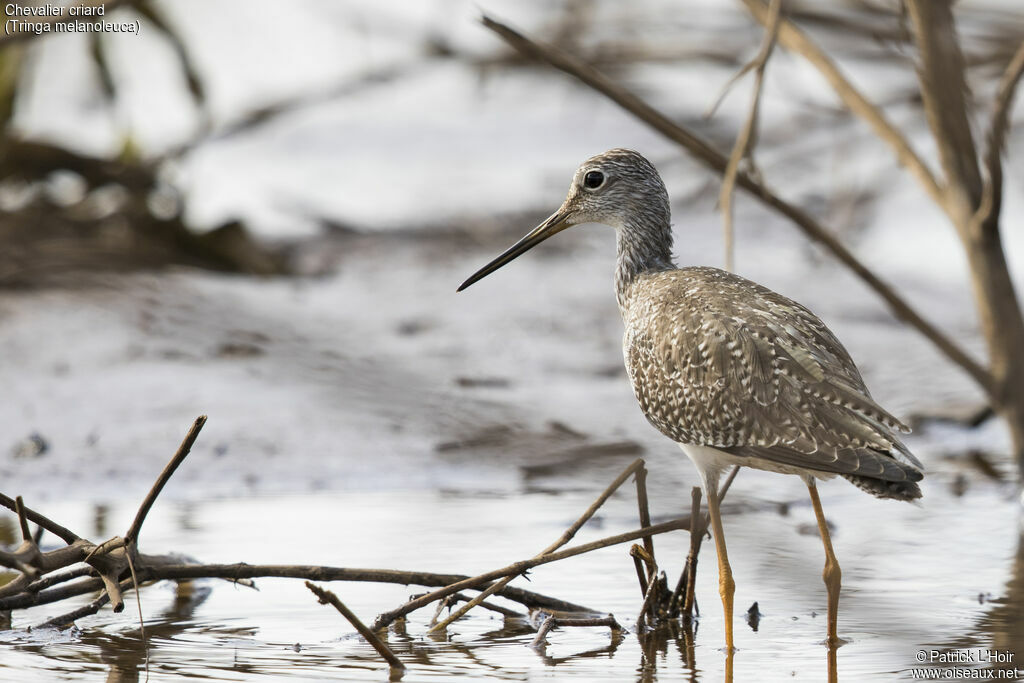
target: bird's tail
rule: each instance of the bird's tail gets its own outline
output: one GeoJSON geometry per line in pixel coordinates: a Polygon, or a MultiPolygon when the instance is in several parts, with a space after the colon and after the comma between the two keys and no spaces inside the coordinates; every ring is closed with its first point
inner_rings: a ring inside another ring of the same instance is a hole
{"type": "Polygon", "coordinates": [[[922,494],[916,481],[888,481],[867,476],[852,474],[841,474],[848,480],[859,488],[879,498],[900,500],[910,502],[920,498],[922,494]]]}

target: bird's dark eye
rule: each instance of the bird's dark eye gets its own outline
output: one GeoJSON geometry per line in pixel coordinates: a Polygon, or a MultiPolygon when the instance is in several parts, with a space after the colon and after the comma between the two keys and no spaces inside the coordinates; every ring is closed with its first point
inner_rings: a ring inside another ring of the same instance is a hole
{"type": "Polygon", "coordinates": [[[585,174],[583,182],[584,186],[589,189],[596,189],[604,183],[605,179],[604,174],[599,171],[590,171],[585,174]]]}

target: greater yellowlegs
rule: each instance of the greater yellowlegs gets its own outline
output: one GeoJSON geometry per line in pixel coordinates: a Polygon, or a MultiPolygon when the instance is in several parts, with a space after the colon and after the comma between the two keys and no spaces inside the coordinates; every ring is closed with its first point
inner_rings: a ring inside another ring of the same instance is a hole
{"type": "Polygon", "coordinates": [[[586,160],[576,171],[567,197],[558,211],[459,286],[463,290],[556,233],[577,224],[600,223],[614,227],[617,235],[616,296],[625,327],[623,346],[625,365],[636,397],[649,422],[681,447],[698,469],[709,509],[718,558],[720,592],[724,610],[727,651],[734,649],[732,627],[734,583],[726,551],[719,505],[718,480],[723,469],[736,465],[801,476],[807,485],[825,551],[824,579],[828,596],[828,642],[838,644],[837,615],[841,576],[814,481],[840,475],[875,497],[910,501],[920,497],[921,464],[894,433],[909,429],[874,401],[850,355],[823,322],[804,306],[742,277],[710,267],[677,268],[673,262],[669,199],[655,166],[634,150],[614,149],[586,160]]]}

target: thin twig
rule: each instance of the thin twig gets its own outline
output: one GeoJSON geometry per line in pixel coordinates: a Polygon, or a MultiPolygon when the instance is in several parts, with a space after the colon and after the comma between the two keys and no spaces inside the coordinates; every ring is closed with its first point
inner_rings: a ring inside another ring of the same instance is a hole
{"type": "Polygon", "coordinates": [[[96,575],[94,569],[90,566],[86,565],[82,565],[63,572],[53,572],[32,582],[26,586],[25,590],[32,593],[35,593],[55,585],[86,576],[91,576],[96,575]]]}
{"type": "MultiPolygon", "coordinates": [[[[68,544],[72,544],[81,539],[78,535],[28,507],[23,507],[25,516],[31,521],[39,525],[60,538],[68,544]]],[[[17,506],[16,501],[1,493],[0,494],[0,505],[14,512],[17,512],[17,506]]]]}
{"type": "Polygon", "coordinates": [[[131,553],[127,553],[126,556],[131,575],[132,582],[135,592],[135,596],[137,605],[141,637],[143,642],[145,661],[145,669],[147,680],[149,676],[149,667],[150,653],[148,645],[148,640],[146,636],[145,627],[141,604],[141,594],[139,588],[139,583],[133,562],[131,553]]]}
{"type": "Polygon", "coordinates": [[[477,587],[484,583],[505,577],[519,575],[532,568],[607,547],[635,540],[647,534],[654,535],[689,528],[689,518],[678,519],[572,547],[558,552],[543,555],[457,582],[410,601],[392,611],[379,615],[374,624],[374,631],[385,627],[395,620],[434,601],[464,589],[477,587]]]}
{"type": "Polygon", "coordinates": [[[746,120],[737,137],[732,150],[724,173],[719,195],[719,205],[722,213],[725,256],[725,269],[733,272],[735,259],[733,213],[733,197],[737,174],[741,162],[751,157],[756,138],[756,134],[764,76],[767,64],[776,42],[781,12],[781,0],[772,0],[764,38],[757,54],[749,64],[754,70],[754,80],[749,111],[746,120]]]}
{"type": "MultiPolygon", "coordinates": [[[[634,473],[639,477],[646,472],[643,459],[637,459],[626,468],[598,497],[584,512],[557,540],[542,551],[535,557],[540,557],[556,550],[566,544],[621,485],[634,473]]],[[[455,611],[442,621],[433,625],[429,628],[428,633],[440,632],[455,621],[461,618],[473,608],[495,593],[507,586],[516,576],[512,575],[504,578],[488,587],[465,605],[455,611]]],[[[641,514],[641,525],[646,527],[650,525],[649,515],[645,524],[641,514]]],[[[646,495],[644,500],[646,505],[646,495]]]]}
{"type": "MultiPolygon", "coordinates": [[[[641,459],[640,466],[636,472],[635,476],[639,521],[641,527],[647,527],[651,525],[651,520],[647,490],[646,485],[647,471],[641,459]]],[[[655,555],[654,545],[652,536],[648,535],[643,537],[644,549],[649,557],[653,559],[655,555]]],[[[648,578],[652,575],[649,571],[648,578]]]]}
{"type": "Polygon", "coordinates": [[[622,627],[611,614],[601,617],[580,617],[558,616],[547,613],[534,639],[531,643],[531,647],[535,649],[542,649],[546,637],[550,631],[557,627],[582,627],[605,626],[610,627],[613,632],[622,630],[622,627]]]}
{"type": "Polygon", "coordinates": [[[24,504],[22,496],[17,496],[15,501],[16,507],[16,512],[18,517],[23,540],[25,542],[30,543],[34,543],[32,534],[31,534],[25,512],[24,504]]]}
{"type": "Polygon", "coordinates": [[[756,59],[747,62],[723,85],[719,94],[707,109],[704,114],[704,119],[711,119],[730,92],[735,84],[745,75],[751,71],[756,65],[756,59]]]}
{"type": "MultiPolygon", "coordinates": [[[[695,587],[697,564],[700,551],[710,520],[709,514],[700,514],[701,488],[694,486],[691,493],[691,518],[694,522],[690,534],[690,547],[686,561],[675,590],[670,600],[670,616],[679,616],[679,603],[684,591],[683,616],[686,621],[692,620],[695,612],[699,615],[699,610],[696,606],[695,587]]],[[[734,466],[727,477],[718,494],[720,501],[724,498],[740,470],[740,466],[734,466]]]]}
{"type": "Polygon", "coordinates": [[[656,575],[657,571],[657,564],[655,558],[651,555],[641,546],[634,544],[630,549],[630,554],[633,558],[638,576],[642,579],[640,583],[642,591],[641,595],[644,605],[638,618],[638,625],[642,625],[645,611],[649,612],[647,620],[650,626],[654,627],[657,622],[657,614],[656,607],[648,600],[652,590],[658,591],[655,587],[658,582],[656,575]],[[646,567],[646,573],[643,568],[646,567]]]}
{"type": "Polygon", "coordinates": [[[984,161],[987,173],[981,204],[972,219],[976,225],[975,230],[983,225],[990,229],[997,229],[1001,210],[1003,178],[1001,157],[1010,126],[1009,115],[1017,87],[1024,72],[1024,42],[1022,42],[1003,73],[994,102],[986,142],[986,148],[984,161]]]}
{"type": "MultiPolygon", "coordinates": [[[[140,554],[134,558],[138,577],[141,582],[160,580],[187,580],[203,578],[215,578],[238,582],[248,579],[264,577],[291,578],[319,581],[344,581],[385,583],[442,587],[470,578],[466,575],[397,570],[298,565],[203,564],[180,564],[165,557],[140,554]]],[[[94,592],[103,588],[103,582],[97,577],[68,583],[52,589],[38,592],[23,592],[0,599],[0,610],[19,609],[54,603],[69,598],[94,592]]],[[[508,586],[498,593],[502,597],[529,607],[578,613],[596,611],[587,607],[513,586],[508,586]]]]}
{"type": "Polygon", "coordinates": [[[28,588],[39,575],[48,573],[82,561],[92,544],[83,540],[78,540],[74,544],[43,553],[33,542],[23,542],[12,552],[0,551],[0,565],[24,572],[32,576],[24,577],[28,580],[16,579],[0,587],[0,599],[14,595],[28,588]]]}
{"type": "MultiPolygon", "coordinates": [[[[643,537],[644,547],[634,545],[630,550],[638,580],[642,597],[646,595],[650,584],[653,580],[655,571],[653,538],[649,536],[643,537]],[[644,566],[646,562],[646,572],[644,566]]],[[[647,471],[645,467],[640,467],[634,477],[636,489],[639,519],[641,527],[647,527],[651,524],[646,484],[647,471]]]]}
{"type": "Polygon", "coordinates": [[[700,529],[695,529],[690,538],[690,547],[682,577],[685,577],[685,597],[683,605],[683,614],[685,619],[690,620],[694,617],[696,573],[700,550],[707,527],[709,517],[700,514],[701,494],[701,487],[693,487],[692,494],[692,505],[693,515],[698,516],[701,521],[700,529]]]}
{"type": "Polygon", "coordinates": [[[372,631],[331,591],[322,588],[307,580],[305,584],[308,589],[316,595],[322,604],[332,604],[357,630],[392,667],[400,670],[405,669],[405,665],[381,639],[372,631]]]}
{"type": "Polygon", "coordinates": [[[725,496],[739,472],[740,470],[740,465],[734,465],[718,493],[718,500],[721,501],[725,496]]]}
{"type": "Polygon", "coordinates": [[[94,557],[106,555],[115,550],[125,547],[125,539],[119,536],[115,536],[92,548],[82,561],[87,562],[91,561],[94,557]]]}
{"type": "MultiPolygon", "coordinates": [[[[811,238],[826,248],[887,302],[894,315],[914,327],[975,380],[990,396],[997,384],[988,371],[975,361],[950,338],[926,320],[889,285],[881,279],[820,224],[803,210],[778,197],[764,183],[754,180],[748,173],[738,172],[736,183],[760,201],[791,220],[811,238]]],[[[725,157],[692,132],[680,126],[663,114],[580,59],[551,46],[541,45],[485,15],[481,22],[520,52],[542,61],[576,78],[593,89],[603,94],[668,138],[686,148],[695,158],[714,171],[723,173],[728,163],[725,157]]]]}
{"type": "Polygon", "coordinates": [[[647,595],[648,588],[648,576],[639,553],[634,552],[635,549],[640,549],[640,546],[635,545],[631,547],[630,554],[633,559],[634,568],[637,576],[638,583],[640,590],[641,598],[647,595]]]}
{"type": "Polygon", "coordinates": [[[631,475],[644,469],[644,459],[637,459],[627,466],[623,471],[569,528],[563,533],[561,537],[542,551],[541,555],[551,553],[564,545],[573,538],[579,530],[631,475]]]}
{"type": "Polygon", "coordinates": [[[429,626],[433,626],[437,623],[442,611],[446,608],[450,606],[455,597],[454,595],[438,601],[434,614],[429,622],[429,626]]]}
{"type": "Polygon", "coordinates": [[[122,557],[114,558],[109,554],[91,559],[90,563],[97,571],[105,589],[110,596],[111,608],[117,614],[124,609],[123,593],[119,579],[123,566],[122,557]]]}
{"type": "Polygon", "coordinates": [[[958,230],[962,230],[975,209],[980,204],[983,192],[981,174],[968,114],[968,91],[966,83],[964,58],[957,40],[951,0],[907,0],[906,4],[912,23],[919,56],[918,74],[925,113],[937,147],[940,161],[945,177],[945,202],[941,204],[958,230]]]}
{"type": "Polygon", "coordinates": [[[602,617],[576,617],[556,616],[557,626],[577,627],[600,626],[607,626],[615,630],[622,630],[622,626],[616,621],[612,614],[602,617]]]}
{"type": "Polygon", "coordinates": [[[554,615],[548,615],[544,620],[539,628],[535,637],[531,643],[531,647],[536,649],[542,647],[547,634],[554,628],[556,621],[554,615]]]}
{"type": "MultiPolygon", "coordinates": [[[[642,629],[645,621],[650,628],[655,627],[657,622],[655,614],[654,597],[658,591],[659,582],[656,576],[651,578],[648,585],[648,589],[644,597],[637,619],[637,626],[638,630],[642,629]]],[[[656,572],[657,568],[655,563],[654,567],[656,572]]]]}
{"type": "Polygon", "coordinates": [[[177,468],[182,463],[189,453],[202,428],[207,420],[207,416],[202,415],[197,418],[179,447],[177,451],[161,473],[139,508],[135,518],[124,538],[126,546],[137,542],[138,536],[142,525],[156,499],[177,468]]]}
{"type": "MultiPolygon", "coordinates": [[[[54,617],[34,627],[35,628],[61,628],[71,624],[78,619],[96,614],[99,610],[111,600],[111,595],[109,591],[104,591],[95,599],[86,605],[65,614],[54,617]]],[[[120,589],[123,591],[131,589],[133,585],[133,579],[129,578],[121,582],[120,589]]]]}
{"type": "MultiPolygon", "coordinates": [[[[786,49],[801,55],[827,80],[837,95],[852,112],[871,126],[878,138],[890,146],[900,163],[907,167],[938,206],[946,209],[946,197],[933,172],[911,146],[906,137],[887,119],[882,111],[865,97],[846,77],[830,57],[790,20],[783,18],[778,25],[778,42],[786,49]]],[[[745,5],[758,22],[765,26],[771,24],[771,9],[761,0],[743,0],[745,5]]]]}
{"type": "MultiPolygon", "coordinates": [[[[478,604],[483,609],[488,610],[509,618],[525,618],[527,615],[489,601],[483,601],[478,604]]],[[[436,623],[443,609],[460,602],[464,603],[470,601],[470,597],[462,593],[457,593],[437,602],[440,606],[430,624],[436,623]]]]}

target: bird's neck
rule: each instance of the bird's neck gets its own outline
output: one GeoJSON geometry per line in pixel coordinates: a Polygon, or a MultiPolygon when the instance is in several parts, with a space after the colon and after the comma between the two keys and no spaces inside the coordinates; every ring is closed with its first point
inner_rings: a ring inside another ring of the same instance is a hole
{"type": "Polygon", "coordinates": [[[628,224],[617,230],[617,263],[615,275],[615,284],[617,300],[621,311],[625,314],[628,309],[634,283],[642,273],[668,270],[676,268],[672,256],[673,241],[671,228],[666,220],[663,224],[647,223],[638,220],[636,223],[628,224]]]}

